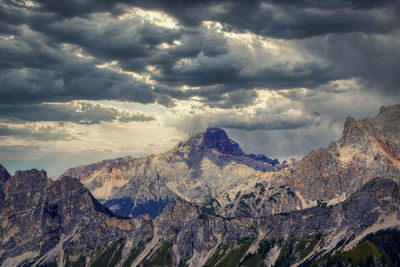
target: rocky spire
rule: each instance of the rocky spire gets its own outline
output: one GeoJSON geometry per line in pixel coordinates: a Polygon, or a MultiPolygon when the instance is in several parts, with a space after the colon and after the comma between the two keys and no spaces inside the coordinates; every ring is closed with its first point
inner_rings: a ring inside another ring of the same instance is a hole
{"type": "Polygon", "coordinates": [[[220,128],[207,128],[207,130],[196,134],[191,136],[185,141],[179,144],[178,147],[189,148],[190,150],[203,151],[216,150],[221,153],[225,154],[229,154],[237,156],[241,156],[246,155],[240,148],[238,143],[229,138],[225,131],[220,128]]]}
{"type": "Polygon", "coordinates": [[[202,147],[211,149],[215,149],[220,152],[235,155],[245,155],[244,153],[239,146],[239,144],[229,138],[225,131],[219,128],[207,128],[203,135],[202,147]]]}
{"type": "Polygon", "coordinates": [[[7,170],[0,164],[0,200],[1,202],[4,198],[4,190],[6,181],[11,177],[7,170]]]}

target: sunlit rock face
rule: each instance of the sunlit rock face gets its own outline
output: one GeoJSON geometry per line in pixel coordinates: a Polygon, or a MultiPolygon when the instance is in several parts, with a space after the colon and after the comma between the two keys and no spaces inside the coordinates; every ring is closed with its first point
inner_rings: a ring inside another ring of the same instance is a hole
{"type": "Polygon", "coordinates": [[[226,198],[235,199],[232,203],[221,208],[221,215],[232,217],[240,215],[251,216],[263,216],[281,212],[286,212],[316,206],[335,204],[343,201],[370,180],[379,177],[400,181],[399,171],[400,167],[399,155],[400,143],[400,104],[382,108],[379,114],[373,118],[358,121],[350,117],[346,120],[341,138],[337,141],[332,143],[326,148],[312,151],[295,165],[280,172],[270,173],[257,173],[247,179],[247,186],[239,187],[226,193],[226,198]]]}
{"type": "Polygon", "coordinates": [[[213,213],[228,217],[243,216],[263,216],[316,206],[327,205],[341,202],[367,182],[376,177],[390,178],[398,182],[399,176],[400,105],[383,107],[377,117],[358,121],[350,117],[345,121],[342,137],[325,148],[312,151],[300,161],[281,164],[262,155],[246,155],[236,142],[230,139],[221,128],[209,128],[203,132],[192,135],[169,152],[144,158],[134,159],[129,157],[97,163],[68,170],[65,174],[79,178],[93,193],[97,198],[106,200],[106,204],[115,212],[125,216],[129,214],[136,216],[143,213],[149,213],[153,216],[158,215],[169,201],[180,199],[204,205],[213,213]]]}
{"type": "Polygon", "coordinates": [[[63,174],[77,178],[88,187],[95,197],[99,199],[117,214],[136,216],[146,211],[153,216],[158,215],[169,201],[173,202],[179,199],[197,203],[206,201],[214,197],[222,204],[225,200],[220,198],[221,194],[244,183],[248,177],[254,174],[275,171],[287,167],[289,164],[281,164],[276,160],[272,160],[263,155],[254,156],[245,154],[236,142],[230,139],[222,129],[209,127],[206,131],[192,135],[186,140],[180,143],[173,150],[157,155],[153,155],[143,158],[136,158],[128,157],[105,161],[93,164],[70,169],[63,174]]]}
{"type": "Polygon", "coordinates": [[[106,246],[111,242],[121,239],[133,239],[140,240],[152,236],[152,223],[148,216],[131,219],[117,218],[107,208],[101,205],[77,179],[66,176],[59,180],[53,181],[47,178],[46,172],[33,169],[28,171],[18,171],[6,181],[5,186],[2,193],[4,197],[2,207],[0,211],[0,251],[1,249],[0,262],[5,266],[16,266],[33,261],[54,261],[59,257],[60,253],[85,255],[90,253],[95,248],[106,246]]]}
{"type": "MultiPolygon", "coordinates": [[[[212,252],[218,254],[214,249],[219,246],[238,247],[244,240],[259,246],[259,241],[264,239],[269,240],[282,240],[289,239],[293,242],[302,241],[305,237],[318,234],[325,238],[313,255],[325,252],[334,247],[341,241],[353,240],[358,236],[373,229],[377,230],[381,227],[399,226],[399,212],[400,196],[398,184],[393,180],[377,178],[368,182],[343,202],[337,205],[328,207],[324,206],[310,208],[283,214],[278,214],[260,218],[242,217],[231,218],[227,219],[219,216],[206,215],[193,204],[180,201],[174,204],[169,204],[161,215],[154,220],[156,227],[155,237],[162,241],[170,243],[177,247],[174,251],[174,266],[179,266],[179,261],[188,262],[193,266],[201,266],[213,256],[212,252]]],[[[300,261],[298,254],[292,261],[300,261]]]]}

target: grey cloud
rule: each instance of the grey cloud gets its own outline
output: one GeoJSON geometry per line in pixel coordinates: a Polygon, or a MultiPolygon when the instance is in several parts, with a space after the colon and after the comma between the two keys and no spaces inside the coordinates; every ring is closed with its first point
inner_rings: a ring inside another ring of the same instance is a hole
{"type": "Polygon", "coordinates": [[[242,149],[247,153],[264,154],[268,156],[268,157],[277,158],[281,161],[293,158],[300,159],[313,149],[315,150],[322,147],[327,147],[331,141],[339,139],[341,132],[335,130],[335,129],[324,126],[314,127],[306,127],[295,129],[287,129],[270,131],[269,130],[244,131],[237,129],[229,128],[225,128],[226,131],[231,138],[239,142],[242,149]]]}
{"type": "Polygon", "coordinates": [[[122,122],[139,121],[141,122],[155,120],[155,117],[149,114],[139,113],[133,113],[110,107],[106,107],[90,102],[77,101],[72,103],[50,103],[38,104],[16,105],[8,105],[4,104],[0,105],[0,119],[12,122],[23,122],[27,121],[31,122],[46,121],[71,122],[79,124],[97,124],[106,121],[110,122],[111,121],[118,120],[122,122]]]}
{"type": "Polygon", "coordinates": [[[291,115],[287,113],[287,109],[276,108],[272,110],[266,108],[259,109],[252,114],[243,110],[241,113],[234,110],[230,110],[218,112],[196,114],[187,116],[178,121],[171,123],[172,125],[181,130],[188,133],[201,131],[209,127],[219,127],[235,129],[247,131],[268,130],[266,131],[277,130],[287,130],[310,127],[319,123],[320,119],[320,115],[319,113],[306,110],[299,110],[299,114],[295,115],[291,115]]]}
{"type": "Polygon", "coordinates": [[[36,2],[40,3],[40,7],[38,7],[40,10],[53,13],[56,13],[64,17],[68,17],[85,16],[91,13],[100,12],[112,12],[118,14],[121,12],[121,7],[117,4],[120,2],[126,2],[124,1],[118,1],[96,0],[74,0],[66,2],[59,1],[45,0],[39,0],[36,2]]]}
{"type": "Polygon", "coordinates": [[[164,43],[172,44],[173,41],[179,38],[182,34],[180,31],[167,29],[149,23],[144,21],[139,17],[135,17],[121,21],[103,14],[104,15],[94,15],[88,18],[74,18],[67,20],[58,21],[52,24],[46,25],[38,25],[35,29],[45,34],[49,37],[58,42],[62,42],[75,44],[81,47],[97,58],[105,60],[121,60],[126,69],[137,71],[143,71],[147,62],[154,54],[158,52],[157,45],[164,43]]]}
{"type": "Polygon", "coordinates": [[[53,43],[46,36],[26,28],[20,35],[8,40],[0,40],[0,48],[3,52],[0,56],[0,82],[1,86],[0,93],[0,101],[17,103],[51,101],[66,101],[78,99],[105,100],[111,99],[131,101],[141,103],[154,103],[155,98],[150,85],[138,81],[129,75],[105,68],[101,69],[94,66],[104,62],[91,58],[78,58],[74,52],[63,49],[61,44],[53,43]]]}
{"type": "Polygon", "coordinates": [[[176,106],[176,101],[172,98],[170,96],[161,94],[162,95],[158,95],[156,99],[158,104],[164,106],[168,108],[172,108],[172,107],[176,106]]]}
{"type": "Polygon", "coordinates": [[[272,90],[302,87],[317,89],[332,80],[362,77],[370,88],[382,89],[385,93],[395,92],[398,81],[397,68],[398,56],[396,36],[400,25],[399,4],[394,1],[337,1],[321,2],[308,0],[304,1],[200,1],[122,1],[84,0],[65,4],[52,1],[39,1],[39,7],[28,7],[13,1],[6,1],[0,12],[0,29],[15,35],[13,40],[0,40],[0,103],[40,103],[46,101],[62,102],[81,99],[130,101],[144,104],[155,103],[172,108],[177,101],[197,96],[206,105],[223,108],[242,107],[252,103],[254,89],[267,88],[272,90]],[[269,65],[249,71],[247,67],[252,64],[251,60],[243,57],[228,44],[229,40],[216,32],[206,30],[200,23],[205,20],[219,21],[226,29],[238,32],[251,32],[269,37],[290,39],[311,54],[320,56],[317,60],[301,61],[291,65],[284,62],[269,65]],[[158,26],[138,17],[122,20],[116,19],[126,7],[135,5],[153,10],[162,10],[177,18],[181,24],[173,29],[158,26]],[[127,74],[106,68],[100,69],[95,66],[117,60],[116,67],[149,75],[157,84],[151,85],[138,80],[127,74]],[[201,88],[193,90],[180,90],[183,84],[201,88]],[[77,57],[75,49],[91,57],[77,57]],[[150,65],[156,68],[155,73],[146,69],[150,65]],[[170,44],[168,48],[159,48],[162,43],[170,44]]]}
{"type": "MultiPolygon", "coordinates": [[[[126,70],[137,71],[144,71],[146,66],[154,65],[164,73],[163,77],[167,76],[174,64],[182,58],[193,57],[201,55],[213,57],[227,53],[226,40],[217,35],[202,31],[185,29],[179,30],[171,30],[156,26],[143,21],[138,18],[133,18],[123,22],[103,14],[104,21],[93,16],[85,18],[73,18],[66,20],[53,21],[48,24],[34,23],[30,25],[35,31],[25,26],[21,26],[20,32],[10,40],[0,40],[0,49],[5,52],[0,54],[0,82],[3,86],[0,95],[5,102],[23,103],[49,101],[68,101],[77,99],[106,100],[110,99],[136,102],[141,103],[154,103],[156,98],[150,85],[138,81],[129,75],[105,68],[100,69],[94,66],[111,61],[118,60],[118,65],[126,70]],[[156,47],[162,43],[171,43],[176,39],[180,39],[181,45],[166,50],[156,47]],[[76,52],[85,53],[95,58],[78,58],[76,52]]],[[[159,95],[156,100],[170,107],[173,101],[165,102],[170,96],[163,97],[159,95]]],[[[182,84],[179,73],[177,78],[168,82],[171,86],[182,84]]],[[[209,79],[218,79],[218,72],[209,79]]],[[[231,70],[220,69],[226,73],[231,70]]]]}
{"type": "Polygon", "coordinates": [[[183,24],[191,27],[198,25],[201,21],[208,20],[219,21],[237,30],[244,31],[248,30],[254,33],[281,38],[301,38],[325,34],[334,32],[339,33],[353,32],[376,33],[386,33],[399,26],[400,20],[398,16],[399,8],[398,2],[390,0],[382,1],[352,1],[346,0],[324,1],[305,0],[301,1],[260,1],[256,0],[244,1],[192,1],[188,2],[183,0],[167,1],[152,0],[144,1],[139,0],[129,1],[112,1],[96,0],[74,1],[66,3],[59,3],[49,0],[41,0],[41,11],[55,13],[62,17],[74,17],[78,16],[85,17],[91,13],[107,11],[116,14],[121,13],[125,5],[133,5],[148,9],[159,10],[166,12],[178,19],[183,24]]]}
{"type": "Polygon", "coordinates": [[[121,122],[130,122],[135,121],[142,122],[151,121],[155,120],[155,117],[150,115],[142,114],[137,113],[137,114],[128,115],[119,117],[118,121],[119,120],[121,122]]]}
{"type": "Polygon", "coordinates": [[[316,36],[334,32],[339,33],[353,32],[376,33],[387,33],[399,26],[400,20],[398,16],[399,8],[398,1],[348,1],[337,0],[335,1],[303,1],[223,1],[202,1],[198,2],[172,1],[136,1],[135,4],[147,8],[163,10],[169,13],[187,25],[196,25],[204,20],[212,20],[221,22],[234,29],[241,31],[248,31],[267,36],[290,39],[316,36]]]}
{"type": "Polygon", "coordinates": [[[54,140],[71,140],[72,136],[64,129],[57,129],[48,125],[44,125],[36,127],[25,125],[23,128],[21,127],[16,128],[4,126],[0,126],[0,136],[11,136],[15,137],[32,139],[45,141],[54,140]]]}
{"type": "Polygon", "coordinates": [[[400,45],[400,30],[390,36],[380,35],[351,34],[341,35],[329,35],[322,38],[313,38],[302,42],[302,45],[312,53],[318,55],[326,60],[326,62],[336,69],[338,76],[347,77],[357,77],[362,79],[366,88],[372,90],[399,96],[400,90],[399,91],[400,77],[397,72],[400,68],[400,52],[398,48],[400,45]]]}
{"type": "Polygon", "coordinates": [[[2,86],[0,90],[0,103],[35,103],[46,101],[51,101],[62,102],[79,99],[96,100],[112,100],[129,101],[141,103],[154,103],[155,98],[150,85],[145,84],[134,79],[126,74],[116,72],[106,69],[99,69],[87,64],[66,64],[55,65],[52,70],[43,70],[32,68],[15,69],[4,71],[0,73],[0,83],[2,86]]]}
{"type": "Polygon", "coordinates": [[[212,107],[225,108],[227,109],[232,108],[236,108],[245,107],[250,105],[253,104],[258,95],[256,91],[257,90],[235,90],[235,91],[227,93],[220,95],[212,95],[205,98],[204,97],[202,101],[212,107]]]}
{"type": "Polygon", "coordinates": [[[289,66],[286,64],[277,64],[265,67],[261,69],[250,72],[244,72],[245,63],[231,56],[224,58],[206,58],[194,60],[193,64],[176,69],[172,68],[166,73],[157,75],[155,79],[164,83],[195,86],[200,86],[201,90],[195,89],[184,90],[163,87],[157,87],[155,91],[161,93],[167,94],[171,97],[179,99],[183,99],[195,96],[199,96],[210,100],[211,105],[214,97],[222,98],[221,94],[237,91],[236,95],[245,91],[243,89],[251,90],[255,88],[284,89],[303,87],[312,88],[318,87],[325,84],[330,81],[349,77],[348,74],[337,72],[333,66],[325,66],[316,62],[298,63],[293,66],[289,66]]]}

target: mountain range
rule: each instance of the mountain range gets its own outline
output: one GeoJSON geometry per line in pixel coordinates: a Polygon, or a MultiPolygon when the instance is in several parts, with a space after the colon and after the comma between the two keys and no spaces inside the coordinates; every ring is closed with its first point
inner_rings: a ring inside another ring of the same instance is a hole
{"type": "Polygon", "coordinates": [[[248,155],[220,128],[211,128],[191,136],[170,151],[142,158],[126,157],[69,169],[58,179],[54,181],[48,178],[44,170],[17,171],[13,177],[1,165],[0,170],[0,266],[290,266],[398,266],[400,262],[400,172],[400,104],[381,108],[379,114],[373,118],[358,121],[350,117],[346,120],[341,138],[328,146],[311,152],[301,160],[282,163],[262,155],[248,155]]]}
{"type": "Polygon", "coordinates": [[[286,164],[280,164],[277,159],[273,160],[263,155],[245,154],[236,142],[230,139],[222,129],[216,128],[209,128],[205,131],[191,136],[166,153],[140,158],[125,157],[72,168],[63,173],[62,176],[68,176],[77,178],[91,191],[93,195],[116,214],[122,216],[137,216],[144,213],[148,213],[153,217],[158,216],[168,202],[174,202],[179,199],[195,203],[203,203],[212,199],[218,199],[222,194],[239,186],[249,177],[256,173],[274,172],[290,165],[286,164]]]}

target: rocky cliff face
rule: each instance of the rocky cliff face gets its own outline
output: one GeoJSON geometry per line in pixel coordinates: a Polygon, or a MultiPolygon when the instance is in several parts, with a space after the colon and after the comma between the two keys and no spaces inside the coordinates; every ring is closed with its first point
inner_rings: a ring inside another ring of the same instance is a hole
{"type": "Polygon", "coordinates": [[[216,129],[209,129],[210,135],[198,134],[181,143],[172,151],[160,155],[134,160],[129,157],[78,168],[81,180],[99,190],[110,190],[96,185],[96,181],[107,182],[121,179],[129,171],[135,176],[129,176],[122,186],[111,190],[111,194],[120,190],[131,190],[135,195],[165,192],[175,197],[175,201],[168,203],[160,215],[153,219],[143,216],[133,219],[115,217],[97,201],[77,179],[65,177],[57,181],[47,179],[45,172],[35,170],[18,172],[12,177],[0,166],[0,194],[2,198],[0,216],[0,262],[2,266],[44,265],[51,263],[61,266],[271,266],[303,266],[320,265],[335,266],[348,264],[359,265],[396,266],[400,261],[400,250],[397,251],[400,234],[399,146],[400,105],[383,108],[375,118],[358,121],[350,117],[346,120],[342,137],[327,148],[311,152],[300,161],[280,171],[264,172],[255,166],[273,168],[243,153],[237,145],[216,129]],[[104,168],[111,170],[104,177],[104,168]],[[204,200],[188,202],[184,199],[204,200]],[[205,190],[207,179],[210,188],[205,190]],[[142,192],[147,186],[151,190],[142,192]]]}
{"type": "Polygon", "coordinates": [[[246,216],[258,217],[315,206],[332,204],[343,201],[367,182],[376,177],[383,177],[399,181],[400,121],[400,104],[388,107],[383,107],[377,117],[358,121],[350,117],[345,122],[342,137],[327,148],[312,151],[304,158],[297,163],[278,164],[272,160],[262,156],[246,155],[235,141],[229,139],[225,132],[217,128],[210,128],[206,131],[192,136],[167,153],[140,159],[128,158],[71,169],[66,174],[80,178],[97,197],[109,200],[106,204],[120,214],[127,215],[136,209],[146,210],[146,202],[163,203],[153,208],[159,211],[171,200],[183,199],[190,202],[195,202],[214,213],[227,217],[246,216]],[[123,209],[124,204],[130,208],[123,209]]]}
{"type": "Polygon", "coordinates": [[[0,261],[3,266],[16,266],[34,262],[39,265],[57,261],[61,266],[68,255],[73,256],[77,254],[87,257],[96,250],[100,250],[111,243],[120,240],[135,240],[136,243],[152,236],[152,222],[148,216],[141,217],[134,219],[124,219],[116,217],[106,208],[100,204],[76,178],[64,177],[56,182],[48,179],[44,171],[32,170],[28,171],[18,171],[15,175],[7,180],[2,191],[4,198],[0,213],[0,261]]]}
{"type": "Polygon", "coordinates": [[[4,196],[4,191],[5,185],[8,179],[11,177],[7,170],[1,165],[0,166],[0,208],[3,204],[4,196]]]}
{"type": "MultiPolygon", "coordinates": [[[[278,161],[274,161],[262,155],[256,156],[246,155],[235,141],[231,140],[224,131],[218,128],[209,128],[204,132],[193,135],[185,141],[180,143],[171,151],[161,154],[136,159],[128,157],[96,163],[67,170],[63,175],[75,177],[87,186],[96,198],[103,200],[106,205],[117,214],[137,216],[142,212],[162,211],[167,202],[182,199],[191,202],[203,202],[213,198],[218,198],[221,193],[236,187],[241,184],[251,175],[257,172],[267,172],[285,168],[288,164],[280,165],[278,161]]],[[[152,213],[155,217],[159,212],[152,213]]]]}
{"type": "Polygon", "coordinates": [[[258,266],[267,266],[268,261],[274,263],[274,253],[268,253],[259,249],[267,243],[272,244],[270,250],[275,250],[276,258],[289,243],[294,247],[313,244],[313,249],[306,254],[299,250],[288,259],[291,264],[304,262],[316,255],[321,255],[348,247],[354,246],[369,233],[388,227],[399,227],[400,209],[400,196],[398,184],[392,180],[377,178],[367,183],[341,204],[327,207],[315,207],[289,213],[272,215],[262,218],[253,218],[245,217],[228,219],[213,215],[205,214],[195,205],[180,201],[174,204],[169,204],[161,215],[154,220],[155,230],[154,240],[148,244],[147,248],[136,264],[147,264],[160,257],[160,251],[170,255],[170,264],[175,267],[182,263],[191,266],[211,266],[227,264],[231,266],[256,266],[244,264],[252,257],[258,257],[261,261],[258,266]]]}
{"type": "Polygon", "coordinates": [[[294,212],[277,214],[261,218],[242,217],[234,218],[226,218],[209,214],[194,204],[183,201],[168,204],[160,216],[153,220],[148,217],[142,217],[134,219],[124,219],[113,216],[93,198],[85,187],[76,179],[67,177],[55,182],[48,180],[44,171],[31,170],[17,173],[7,180],[4,192],[5,205],[0,214],[0,262],[1,266],[172,266],[184,265],[191,266],[216,266],[221,265],[238,266],[264,266],[285,260],[289,264],[311,263],[316,257],[326,257],[357,246],[367,234],[390,227],[394,229],[400,226],[400,193],[398,184],[392,180],[377,178],[368,182],[345,201],[334,206],[309,208],[294,212]],[[306,253],[300,247],[307,247],[306,253]]]}
{"type": "Polygon", "coordinates": [[[397,182],[400,181],[400,162],[397,155],[400,148],[400,104],[381,109],[380,113],[374,118],[357,121],[350,117],[346,120],[343,133],[339,141],[331,143],[328,148],[312,151],[295,165],[280,172],[272,173],[255,174],[247,179],[247,185],[239,187],[226,193],[225,198],[230,200],[220,210],[221,215],[230,217],[241,216],[264,216],[280,212],[285,212],[302,209],[314,206],[329,205],[344,201],[346,198],[372,179],[379,177],[391,179],[397,182]]]}

